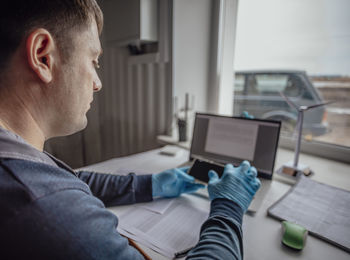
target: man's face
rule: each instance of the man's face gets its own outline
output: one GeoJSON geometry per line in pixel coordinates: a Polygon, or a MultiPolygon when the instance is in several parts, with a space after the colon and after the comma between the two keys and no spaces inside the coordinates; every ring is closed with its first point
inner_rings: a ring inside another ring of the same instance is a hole
{"type": "Polygon", "coordinates": [[[93,100],[93,92],[101,90],[101,82],[96,72],[98,65],[98,58],[102,51],[97,27],[94,20],[88,28],[82,31],[78,31],[73,42],[74,46],[74,51],[70,52],[73,57],[69,57],[68,62],[57,67],[57,80],[54,84],[57,92],[54,98],[56,104],[55,112],[50,121],[54,123],[52,127],[52,136],[69,135],[85,128],[87,124],[87,119],[86,114],[93,100]]]}

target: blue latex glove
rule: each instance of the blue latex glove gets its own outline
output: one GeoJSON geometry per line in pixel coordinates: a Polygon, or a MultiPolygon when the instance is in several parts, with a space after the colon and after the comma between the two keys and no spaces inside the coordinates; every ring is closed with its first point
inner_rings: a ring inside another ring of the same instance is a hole
{"type": "Polygon", "coordinates": [[[186,173],[190,167],[186,167],[182,168],[178,168],[167,170],[163,172],[156,174],[152,174],[152,193],[153,197],[177,197],[183,193],[191,193],[196,191],[201,188],[206,187],[203,185],[198,183],[194,183],[194,178],[186,173]]]}
{"type": "Polygon", "coordinates": [[[241,115],[241,117],[247,118],[250,119],[254,119],[254,116],[250,114],[246,111],[243,111],[241,115]]]}
{"type": "Polygon", "coordinates": [[[239,205],[243,209],[244,213],[248,208],[251,201],[256,192],[260,187],[261,183],[257,177],[257,172],[255,167],[251,167],[249,161],[243,161],[239,167],[235,167],[231,164],[226,164],[223,175],[219,178],[216,172],[211,169],[208,174],[209,178],[208,189],[210,200],[213,200],[217,198],[225,198],[233,201],[239,205]]]}

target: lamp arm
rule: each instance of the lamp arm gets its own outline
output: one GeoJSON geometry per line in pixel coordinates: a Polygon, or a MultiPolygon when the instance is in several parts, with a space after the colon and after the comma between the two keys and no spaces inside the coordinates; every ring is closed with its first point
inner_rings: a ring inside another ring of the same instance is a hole
{"type": "Polygon", "coordinates": [[[292,165],[296,168],[297,168],[299,159],[300,149],[301,143],[302,131],[303,119],[304,115],[304,111],[299,109],[297,122],[298,126],[298,132],[296,145],[295,150],[294,165],[292,165]]]}

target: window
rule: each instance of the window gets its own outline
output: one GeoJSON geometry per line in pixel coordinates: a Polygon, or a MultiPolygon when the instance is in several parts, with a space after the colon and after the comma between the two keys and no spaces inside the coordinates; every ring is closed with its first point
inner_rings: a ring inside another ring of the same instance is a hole
{"type": "Polygon", "coordinates": [[[257,88],[261,95],[266,96],[279,96],[279,92],[284,91],[287,86],[288,77],[286,75],[282,75],[276,74],[277,75],[265,74],[261,74],[256,76],[257,88]]]}
{"type": "Polygon", "coordinates": [[[303,129],[303,139],[310,144],[325,144],[344,149],[350,150],[350,33],[349,29],[350,19],[350,2],[346,0],[312,0],[308,1],[296,0],[279,1],[275,0],[246,0],[239,2],[236,37],[235,56],[234,115],[240,115],[243,111],[247,111],[256,117],[283,120],[282,131],[283,137],[291,139],[295,138],[295,131],[298,111],[289,105],[283,96],[287,96],[296,106],[308,106],[333,101],[333,103],[314,109],[310,109],[304,113],[303,129]]]}
{"type": "Polygon", "coordinates": [[[234,83],[235,84],[234,89],[235,96],[236,95],[243,95],[244,87],[245,83],[245,79],[244,75],[236,75],[234,83]]]}

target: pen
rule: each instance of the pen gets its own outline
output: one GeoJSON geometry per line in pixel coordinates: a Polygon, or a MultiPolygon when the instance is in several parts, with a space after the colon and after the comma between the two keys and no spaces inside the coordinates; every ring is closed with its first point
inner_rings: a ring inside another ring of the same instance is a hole
{"type": "Polygon", "coordinates": [[[184,250],[180,251],[176,253],[175,254],[174,259],[181,258],[185,256],[189,253],[189,251],[193,249],[193,247],[189,247],[191,248],[188,248],[184,250]]]}
{"type": "Polygon", "coordinates": [[[129,245],[132,246],[139,251],[142,256],[143,256],[145,260],[152,260],[152,258],[145,253],[133,240],[125,236],[124,237],[128,239],[129,245]]]}

